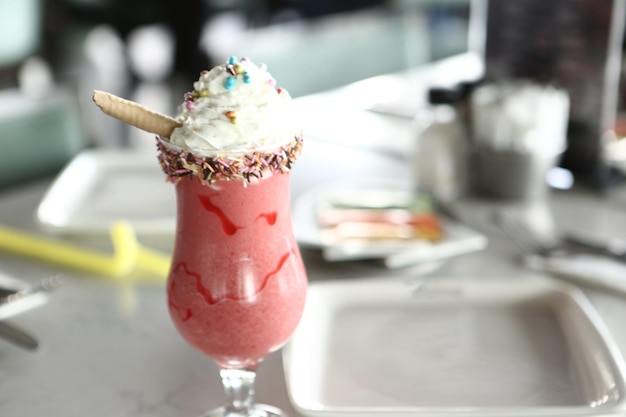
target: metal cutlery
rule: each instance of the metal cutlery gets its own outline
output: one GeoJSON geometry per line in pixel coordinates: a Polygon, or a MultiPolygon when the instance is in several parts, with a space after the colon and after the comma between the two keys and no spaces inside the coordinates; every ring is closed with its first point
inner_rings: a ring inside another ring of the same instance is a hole
{"type": "Polygon", "coordinates": [[[531,255],[538,255],[544,257],[550,256],[554,254],[560,254],[564,253],[564,249],[557,238],[548,238],[532,231],[529,225],[519,214],[505,211],[498,211],[495,215],[495,222],[500,228],[525,254],[531,255]]]}
{"type": "Polygon", "coordinates": [[[33,285],[21,289],[11,288],[0,288],[0,338],[31,351],[37,349],[39,343],[36,338],[24,330],[1,319],[31,308],[46,300],[41,297],[44,293],[49,292],[58,287],[63,283],[62,276],[56,275],[44,279],[33,285]]]}
{"type": "Polygon", "coordinates": [[[497,213],[496,222],[507,235],[521,248],[525,255],[524,260],[525,266],[531,269],[548,273],[555,277],[578,284],[604,289],[616,294],[626,295],[626,259],[617,251],[618,246],[611,247],[601,241],[597,242],[585,239],[581,240],[569,235],[561,239],[548,239],[538,236],[519,215],[511,213],[497,213]]]}
{"type": "Polygon", "coordinates": [[[505,233],[527,254],[533,254],[546,257],[555,255],[578,254],[586,254],[599,255],[626,262],[626,242],[617,240],[606,240],[587,235],[569,232],[559,236],[542,236],[533,230],[527,222],[518,214],[500,211],[496,215],[496,222],[505,233]]]}
{"type": "Polygon", "coordinates": [[[563,236],[563,241],[572,246],[591,251],[594,253],[605,255],[620,261],[626,262],[626,240],[616,239],[603,240],[592,236],[587,235],[575,234],[570,232],[563,236]]]}
{"type": "Polygon", "coordinates": [[[24,299],[37,294],[49,292],[58,287],[64,282],[60,275],[55,275],[41,280],[33,285],[17,290],[0,289],[0,294],[4,293],[6,295],[0,296],[0,309],[5,306],[18,302],[24,299]]]}
{"type": "Polygon", "coordinates": [[[17,346],[24,348],[28,350],[34,350],[38,348],[39,342],[31,335],[22,329],[14,325],[10,324],[5,321],[0,321],[0,338],[12,343],[17,346]]]}

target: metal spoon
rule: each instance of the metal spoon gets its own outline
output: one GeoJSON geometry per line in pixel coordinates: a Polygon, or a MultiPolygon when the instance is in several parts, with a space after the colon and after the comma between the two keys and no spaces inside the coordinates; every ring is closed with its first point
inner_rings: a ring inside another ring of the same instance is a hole
{"type": "MultiPolygon", "coordinates": [[[[15,314],[15,309],[19,310],[19,307],[25,307],[24,303],[28,304],[30,301],[34,301],[33,297],[50,291],[56,288],[62,284],[63,280],[58,274],[44,279],[33,285],[24,288],[20,290],[10,290],[4,289],[0,291],[2,295],[0,298],[0,310],[11,309],[15,314]]],[[[0,338],[19,346],[28,350],[35,350],[39,345],[38,341],[31,335],[24,330],[3,320],[0,320],[0,338]]],[[[8,313],[6,310],[2,312],[8,313]]]]}
{"type": "Polygon", "coordinates": [[[0,321],[0,338],[1,338],[18,346],[32,351],[38,349],[39,343],[35,338],[25,331],[20,328],[8,323],[5,321],[0,321]]]}

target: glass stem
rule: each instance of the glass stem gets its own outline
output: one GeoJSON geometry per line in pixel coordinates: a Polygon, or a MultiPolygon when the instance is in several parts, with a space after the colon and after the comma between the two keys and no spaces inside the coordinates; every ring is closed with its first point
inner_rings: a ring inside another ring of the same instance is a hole
{"type": "Polygon", "coordinates": [[[221,369],[220,374],[226,396],[226,402],[224,408],[225,416],[249,416],[253,405],[254,397],[254,384],[256,376],[256,372],[248,369],[221,369]]]}

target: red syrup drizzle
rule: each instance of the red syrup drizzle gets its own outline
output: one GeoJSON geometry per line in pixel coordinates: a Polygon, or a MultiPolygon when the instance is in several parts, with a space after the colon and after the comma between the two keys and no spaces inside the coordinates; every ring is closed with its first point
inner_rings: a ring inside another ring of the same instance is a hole
{"type": "MultiPolygon", "coordinates": [[[[207,304],[213,305],[224,299],[229,299],[233,301],[243,301],[251,295],[247,294],[243,297],[237,297],[226,293],[223,297],[218,298],[214,298],[209,289],[202,285],[202,279],[201,274],[190,271],[186,263],[184,262],[179,262],[174,269],[174,273],[178,273],[179,269],[183,269],[185,274],[194,278],[196,282],[196,289],[202,296],[207,304]]],[[[282,256],[279,260],[275,269],[268,273],[264,278],[260,286],[253,295],[257,294],[264,290],[268,283],[270,278],[278,273],[283,267],[293,252],[292,250],[282,255],[282,256]]],[[[191,311],[189,311],[189,316],[187,319],[191,317],[191,311]]]]}
{"type": "Polygon", "coordinates": [[[203,208],[207,211],[217,216],[221,222],[223,230],[226,235],[231,236],[235,234],[239,229],[242,229],[242,227],[235,225],[224,213],[222,209],[213,203],[212,204],[211,198],[216,195],[202,196],[197,196],[203,208]]]}
{"type": "Polygon", "coordinates": [[[267,221],[270,226],[272,226],[276,223],[277,217],[277,212],[273,211],[275,212],[266,213],[262,213],[257,216],[257,220],[263,218],[267,221]]]}
{"type": "Polygon", "coordinates": [[[172,310],[177,311],[180,316],[181,321],[185,322],[191,318],[193,314],[191,309],[179,306],[172,301],[172,294],[174,290],[174,282],[168,288],[167,293],[168,291],[168,304],[172,310]]]}

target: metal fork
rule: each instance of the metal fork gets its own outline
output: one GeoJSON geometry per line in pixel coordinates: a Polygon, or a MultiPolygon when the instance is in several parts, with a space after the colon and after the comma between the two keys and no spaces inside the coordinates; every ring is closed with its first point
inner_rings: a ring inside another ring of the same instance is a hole
{"type": "MultiPolygon", "coordinates": [[[[34,297],[42,293],[46,293],[51,291],[63,284],[64,281],[61,275],[55,275],[44,279],[32,285],[19,290],[2,288],[0,290],[0,311],[6,315],[10,312],[9,309],[13,314],[20,310],[20,304],[22,304],[21,308],[25,309],[30,307],[26,303],[34,297]]],[[[36,350],[39,344],[36,338],[23,329],[2,319],[0,322],[0,338],[19,346],[28,350],[36,350]]]]}
{"type": "Polygon", "coordinates": [[[511,212],[499,211],[495,213],[495,222],[516,245],[526,254],[538,255],[544,257],[558,254],[562,254],[566,252],[564,245],[556,238],[551,239],[541,236],[532,230],[526,220],[522,219],[520,215],[511,212]]]}
{"type": "Polygon", "coordinates": [[[63,284],[64,278],[60,275],[54,275],[43,279],[36,283],[19,290],[8,291],[4,290],[0,290],[1,295],[0,298],[0,308],[7,305],[15,303],[37,294],[50,292],[63,284]]]}
{"type": "Polygon", "coordinates": [[[496,213],[495,221],[500,227],[520,248],[526,254],[532,254],[546,257],[558,255],[577,254],[592,254],[606,256],[626,263],[626,247],[623,242],[615,241],[603,240],[579,234],[567,233],[561,236],[556,235],[552,237],[542,236],[538,233],[532,230],[529,224],[520,215],[510,212],[501,211],[496,213]]]}
{"type": "Polygon", "coordinates": [[[603,289],[615,294],[626,296],[626,283],[623,272],[626,268],[626,265],[614,264],[609,268],[606,262],[599,257],[583,256],[587,254],[597,254],[608,255],[612,258],[625,261],[625,258],[605,244],[596,242],[590,246],[584,237],[582,241],[568,238],[551,241],[543,239],[533,232],[527,222],[520,216],[513,213],[497,213],[495,219],[500,228],[522,249],[525,255],[523,261],[524,265],[532,270],[548,273],[553,276],[578,285],[603,289]]]}

